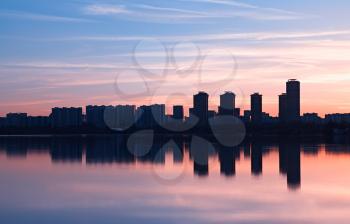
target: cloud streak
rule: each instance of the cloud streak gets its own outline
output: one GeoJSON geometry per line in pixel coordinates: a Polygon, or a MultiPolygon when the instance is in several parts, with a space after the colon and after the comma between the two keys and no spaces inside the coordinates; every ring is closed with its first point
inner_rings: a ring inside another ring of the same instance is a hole
{"type": "Polygon", "coordinates": [[[248,9],[261,10],[273,12],[282,13],[293,15],[299,15],[300,17],[300,14],[295,12],[274,8],[270,8],[262,7],[259,6],[246,3],[239,2],[237,1],[219,0],[182,0],[185,1],[190,1],[195,2],[208,3],[220,5],[230,6],[235,7],[248,9]]]}
{"type": "Polygon", "coordinates": [[[17,11],[0,11],[0,17],[10,18],[14,19],[31,20],[39,21],[54,22],[72,22],[76,23],[87,22],[96,22],[93,20],[81,18],[66,17],[60,16],[42,14],[32,13],[17,11]]]}
{"type": "Polygon", "coordinates": [[[103,5],[93,4],[95,5],[90,5],[86,6],[83,10],[85,14],[92,15],[111,15],[116,14],[129,13],[129,12],[124,6],[112,5],[103,5]]]}
{"type": "MultiPolygon", "coordinates": [[[[179,35],[165,36],[161,35],[157,36],[136,36],[138,35],[130,36],[111,35],[109,36],[105,35],[97,36],[76,36],[55,38],[39,39],[38,38],[34,39],[27,38],[27,40],[36,41],[91,41],[112,42],[135,41],[154,41],[156,40],[164,42],[174,42],[193,41],[197,42],[216,41],[261,41],[284,40],[292,40],[296,41],[301,39],[318,38],[323,38],[327,37],[330,38],[337,37],[346,36],[350,35],[350,30],[329,30],[327,31],[320,31],[286,32],[281,31],[279,32],[251,32],[233,33],[229,32],[225,33],[204,33],[192,35],[179,35]]],[[[3,36],[1,38],[15,38],[17,37],[3,36]]]]}
{"type": "Polygon", "coordinates": [[[59,103],[63,101],[64,100],[35,100],[31,101],[11,102],[0,103],[1,106],[30,106],[35,105],[50,104],[59,103]]]}
{"type": "Polygon", "coordinates": [[[306,16],[298,13],[272,8],[265,8],[235,1],[217,0],[189,0],[193,2],[214,4],[220,6],[231,6],[229,7],[215,7],[208,8],[204,11],[172,7],[164,7],[146,4],[133,4],[127,6],[117,5],[96,4],[85,6],[84,9],[85,14],[96,15],[110,15],[118,16],[118,18],[125,19],[136,20],[160,23],[177,23],[200,22],[205,22],[204,19],[208,22],[213,19],[236,18],[240,18],[256,20],[292,20],[305,18],[306,16]]]}

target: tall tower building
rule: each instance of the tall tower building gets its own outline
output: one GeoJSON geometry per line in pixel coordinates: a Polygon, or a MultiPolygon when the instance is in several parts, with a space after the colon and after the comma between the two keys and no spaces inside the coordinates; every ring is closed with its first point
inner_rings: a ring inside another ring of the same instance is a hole
{"type": "Polygon", "coordinates": [[[202,125],[206,125],[208,121],[208,100],[209,96],[207,93],[203,92],[199,92],[199,93],[193,96],[193,112],[196,117],[199,118],[199,124],[202,125]]]}
{"type": "Polygon", "coordinates": [[[286,93],[281,93],[283,94],[279,95],[279,121],[284,123],[285,122],[287,121],[287,97],[286,93]]]}
{"type": "Polygon", "coordinates": [[[225,92],[224,94],[220,95],[220,99],[219,114],[222,115],[234,115],[235,103],[235,94],[232,92],[225,92]]]}
{"type": "Polygon", "coordinates": [[[254,123],[260,123],[262,120],[262,95],[258,93],[255,93],[251,95],[251,121],[254,123]]]}
{"type": "Polygon", "coordinates": [[[174,119],[183,120],[184,118],[184,110],[182,105],[174,105],[173,108],[173,117],[174,119]]]}
{"type": "Polygon", "coordinates": [[[290,122],[298,122],[300,119],[300,82],[295,79],[290,79],[286,84],[286,89],[287,113],[287,121],[290,122]]]}

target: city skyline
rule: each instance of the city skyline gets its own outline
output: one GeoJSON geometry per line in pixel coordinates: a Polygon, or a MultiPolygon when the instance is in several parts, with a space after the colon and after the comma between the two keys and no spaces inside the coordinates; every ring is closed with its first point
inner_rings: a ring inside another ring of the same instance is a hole
{"type": "MultiPolygon", "coordinates": [[[[208,132],[210,127],[221,120],[225,123],[229,122],[226,118],[239,123],[231,125],[227,133],[231,132],[236,129],[244,133],[246,132],[235,125],[239,124],[256,127],[269,127],[271,132],[277,127],[282,134],[285,129],[287,132],[289,125],[294,125],[298,130],[300,125],[309,125],[317,127],[323,127],[323,133],[327,128],[327,124],[336,125],[350,125],[350,113],[338,114],[340,113],[326,114],[324,118],[320,117],[317,112],[310,112],[301,114],[300,96],[301,86],[300,81],[293,79],[288,79],[284,93],[278,95],[279,102],[278,109],[278,116],[272,116],[264,111],[263,106],[263,95],[257,92],[250,95],[250,110],[242,110],[236,106],[236,94],[230,91],[226,91],[220,95],[220,105],[213,111],[209,106],[209,94],[203,91],[193,95],[193,103],[187,114],[183,105],[167,105],[159,103],[138,106],[134,105],[86,105],[84,112],[82,107],[55,107],[51,109],[51,113],[47,116],[31,116],[26,113],[9,113],[4,117],[0,117],[0,127],[5,130],[15,128],[31,128],[36,129],[53,128],[64,129],[70,127],[79,129],[79,131],[90,131],[109,130],[127,132],[128,130],[148,128],[160,131],[174,131],[180,133],[190,130],[202,132],[208,132]],[[172,112],[167,112],[165,107],[172,107],[172,112]]],[[[316,132],[322,129],[315,129],[316,132]]]]}
{"type": "MultiPolygon", "coordinates": [[[[123,99],[116,94],[114,87],[116,76],[126,69],[133,69],[122,74],[119,83],[122,90],[133,93],[144,87],[139,75],[153,74],[152,81],[158,82],[166,61],[170,62],[167,68],[167,79],[162,88],[172,93],[180,88],[185,95],[190,96],[200,90],[206,91],[211,96],[226,89],[237,93],[237,105],[244,109],[249,109],[249,95],[257,90],[265,96],[264,111],[277,116],[278,95],[282,92],[281,82],[289,78],[295,78],[303,82],[302,113],[316,111],[321,115],[338,112],[343,113],[350,111],[348,100],[349,90],[350,31],[347,23],[349,2],[339,0],[334,2],[320,2],[315,0],[286,2],[251,0],[247,2],[220,0],[176,0],[171,3],[157,0],[136,0],[132,1],[110,0],[96,2],[88,0],[71,2],[64,0],[59,3],[52,1],[26,1],[14,0],[0,2],[0,14],[2,31],[0,46],[2,50],[0,54],[0,112],[1,116],[11,111],[26,111],[34,115],[46,115],[53,106],[84,106],[89,104],[104,105],[130,103],[131,99],[123,99]],[[180,76],[176,71],[191,67],[192,62],[197,60],[198,52],[206,59],[201,63],[202,80],[206,82],[198,89],[195,83],[197,72],[189,72],[188,76],[180,76]],[[206,85],[223,77],[231,70],[233,63],[236,69],[231,81],[225,86],[206,85]],[[235,56],[234,62],[230,56],[235,56]]],[[[162,102],[169,93],[161,90],[154,95],[134,98],[131,103],[137,105],[148,104],[152,101],[162,102]]],[[[219,97],[214,97],[214,104],[219,104],[219,97]]]]}
{"type": "MultiPolygon", "coordinates": [[[[250,107],[246,109],[238,107],[236,107],[236,93],[227,90],[219,94],[219,104],[210,105],[211,99],[212,97],[204,91],[198,91],[193,97],[192,105],[171,104],[171,105],[160,102],[156,102],[151,104],[145,104],[141,105],[129,104],[99,105],[89,104],[81,107],[79,106],[72,105],[65,107],[56,106],[50,109],[52,111],[48,114],[42,115],[40,116],[47,116],[54,113],[55,109],[64,108],[68,108],[81,109],[80,113],[86,115],[89,111],[89,109],[101,109],[101,107],[110,107],[127,106],[134,107],[134,110],[147,106],[158,105],[164,105],[164,114],[174,116],[177,112],[177,117],[182,117],[182,119],[189,117],[191,113],[204,119],[208,119],[208,111],[214,111],[216,114],[221,115],[244,116],[244,112],[248,111],[250,112],[255,111],[254,114],[258,113],[260,117],[251,119],[260,121],[262,113],[266,113],[274,117],[280,118],[284,121],[288,121],[287,117],[292,116],[291,121],[297,121],[297,118],[304,114],[315,113],[319,115],[318,111],[309,111],[305,113],[301,113],[301,107],[300,103],[302,99],[300,92],[301,90],[300,81],[293,79],[289,79],[286,83],[286,88],[284,92],[277,96],[279,101],[277,107],[277,114],[270,114],[264,110],[264,102],[263,93],[255,92],[250,95],[250,107]],[[199,108],[196,112],[193,108],[199,108]],[[291,104],[290,108],[286,106],[291,104]],[[285,99],[282,98],[284,95],[285,99]]],[[[26,111],[12,111],[5,114],[16,114],[27,113],[26,111]]],[[[338,113],[329,113],[333,115],[338,113]]]]}

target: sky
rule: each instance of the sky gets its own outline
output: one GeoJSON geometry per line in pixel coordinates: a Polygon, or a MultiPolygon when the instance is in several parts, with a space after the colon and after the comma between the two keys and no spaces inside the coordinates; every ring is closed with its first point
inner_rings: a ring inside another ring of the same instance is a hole
{"type": "Polygon", "coordinates": [[[250,93],[258,92],[263,95],[263,110],[273,115],[278,114],[278,95],[285,91],[285,82],[292,77],[301,81],[301,112],[317,112],[321,115],[338,112],[343,113],[350,112],[350,27],[349,0],[296,0],[292,1],[262,0],[237,1],[229,0],[175,0],[171,1],[157,0],[60,0],[1,0],[0,8],[0,116],[10,112],[27,112],[33,115],[48,115],[53,106],[83,106],[91,104],[101,105],[165,103],[170,106],[174,104],[192,105],[192,95],[201,90],[209,92],[211,108],[217,107],[219,95],[226,91],[233,91],[236,95],[236,106],[249,110],[250,93]]]}

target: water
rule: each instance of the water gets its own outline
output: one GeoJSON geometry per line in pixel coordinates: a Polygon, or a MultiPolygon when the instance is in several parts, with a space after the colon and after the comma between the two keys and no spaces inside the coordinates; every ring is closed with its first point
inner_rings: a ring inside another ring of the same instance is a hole
{"type": "Polygon", "coordinates": [[[186,137],[169,138],[165,137],[157,137],[152,144],[141,139],[137,142],[129,143],[122,136],[58,137],[36,137],[0,137],[0,223],[183,223],[346,223],[350,222],[350,144],[316,141],[312,142],[284,141],[255,141],[245,143],[235,148],[225,148],[197,139],[196,145],[186,137]]]}

